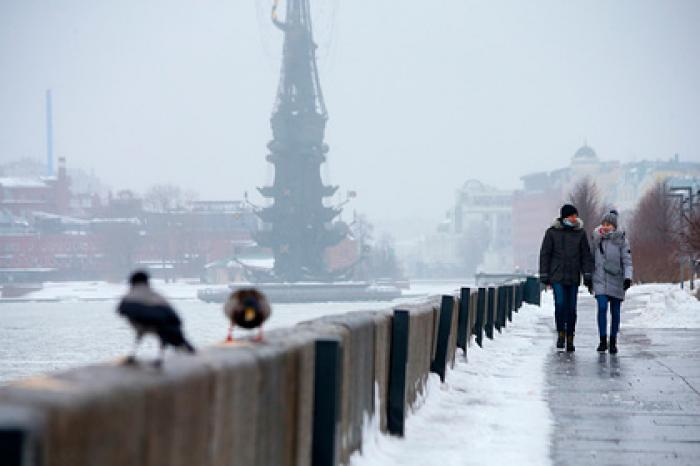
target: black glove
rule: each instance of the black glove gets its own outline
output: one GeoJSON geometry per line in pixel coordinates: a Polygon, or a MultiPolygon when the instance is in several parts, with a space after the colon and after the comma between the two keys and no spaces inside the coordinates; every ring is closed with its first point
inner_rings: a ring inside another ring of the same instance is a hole
{"type": "Polygon", "coordinates": [[[546,277],[542,277],[540,280],[543,285],[547,286],[551,286],[551,281],[550,279],[546,277]]]}
{"type": "Polygon", "coordinates": [[[625,291],[629,289],[631,286],[631,279],[627,278],[624,280],[623,287],[625,291]]]}
{"type": "Polygon", "coordinates": [[[584,284],[589,290],[592,289],[593,285],[592,279],[590,278],[584,278],[584,284]]]}

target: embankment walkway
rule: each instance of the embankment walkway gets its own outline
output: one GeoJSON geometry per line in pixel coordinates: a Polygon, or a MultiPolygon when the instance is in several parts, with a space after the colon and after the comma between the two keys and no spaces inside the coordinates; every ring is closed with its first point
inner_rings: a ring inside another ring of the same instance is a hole
{"type": "Polygon", "coordinates": [[[618,355],[600,354],[595,351],[598,342],[595,301],[592,297],[581,294],[579,298],[576,349],[574,354],[560,353],[553,350],[546,363],[547,399],[555,424],[552,432],[551,457],[555,465],[700,465],[700,329],[661,329],[631,328],[625,325],[625,319],[640,311],[641,303],[632,298],[623,307],[622,321],[618,355]]]}

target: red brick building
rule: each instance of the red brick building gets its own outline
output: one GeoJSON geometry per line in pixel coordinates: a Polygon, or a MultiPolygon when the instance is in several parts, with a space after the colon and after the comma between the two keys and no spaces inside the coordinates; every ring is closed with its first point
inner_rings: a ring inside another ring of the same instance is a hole
{"type": "Polygon", "coordinates": [[[47,177],[0,177],[0,209],[8,211],[14,215],[25,216],[35,211],[39,211],[60,214],[69,214],[71,196],[70,191],[70,181],[66,172],[66,163],[64,158],[60,158],[57,176],[47,177]]]}
{"type": "Polygon", "coordinates": [[[514,266],[521,271],[537,271],[539,266],[539,251],[545,231],[552,223],[558,214],[562,196],[560,191],[554,190],[547,190],[525,191],[521,190],[514,193],[512,200],[512,245],[514,266]]]}

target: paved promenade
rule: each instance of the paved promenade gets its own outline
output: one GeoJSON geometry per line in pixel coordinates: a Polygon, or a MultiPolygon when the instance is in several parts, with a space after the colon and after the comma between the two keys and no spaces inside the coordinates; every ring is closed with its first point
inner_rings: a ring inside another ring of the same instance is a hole
{"type": "Polygon", "coordinates": [[[551,456],[555,465],[700,465],[700,329],[636,329],[625,326],[625,319],[638,310],[633,299],[624,305],[618,355],[600,354],[595,351],[598,341],[595,313],[595,302],[592,297],[580,295],[576,341],[576,352],[572,354],[556,352],[552,344],[552,352],[546,364],[548,401],[555,423],[553,432],[551,456]]]}

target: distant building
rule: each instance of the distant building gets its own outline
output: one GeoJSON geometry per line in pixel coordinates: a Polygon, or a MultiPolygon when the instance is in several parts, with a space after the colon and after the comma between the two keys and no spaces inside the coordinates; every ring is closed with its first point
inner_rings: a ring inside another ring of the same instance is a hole
{"type": "Polygon", "coordinates": [[[437,231],[411,246],[411,251],[404,252],[410,272],[416,277],[460,277],[471,276],[477,271],[509,271],[513,269],[511,224],[512,208],[512,192],[495,188],[472,179],[465,182],[463,186],[456,192],[454,205],[450,210],[445,220],[438,225],[437,231]]]}
{"type": "Polygon", "coordinates": [[[0,209],[5,210],[15,215],[26,215],[36,211],[40,211],[61,214],[68,214],[70,207],[70,181],[66,172],[66,162],[64,158],[60,158],[57,176],[26,177],[8,176],[0,177],[0,209]]]}
{"type": "MultiPolygon", "coordinates": [[[[73,193],[64,160],[60,158],[57,177],[36,176],[37,164],[28,159],[0,166],[0,210],[0,282],[97,279],[122,280],[133,267],[148,269],[154,276],[167,279],[187,278],[222,279],[226,277],[240,281],[248,270],[257,269],[245,262],[251,257],[264,257],[271,260],[271,250],[260,247],[255,240],[262,224],[251,204],[236,200],[210,201],[192,201],[178,204],[177,208],[154,208],[132,191],[122,190],[101,199],[98,192],[73,193]]],[[[349,238],[328,250],[324,258],[330,270],[348,270],[360,259],[359,243],[349,238]]],[[[97,187],[100,180],[84,177],[97,187]]]]}
{"type": "Polygon", "coordinates": [[[42,180],[13,178],[11,183],[5,182],[4,189],[12,192],[0,210],[0,282],[81,279],[123,279],[133,267],[147,268],[156,276],[167,278],[203,276],[207,263],[229,259],[250,248],[253,236],[258,229],[259,221],[250,207],[239,201],[196,202],[186,209],[164,212],[149,212],[144,210],[142,200],[129,191],[121,191],[114,197],[110,196],[104,205],[98,202],[90,205],[89,212],[81,208],[73,211],[82,218],[61,213],[72,202],[69,195],[66,202],[50,203],[51,183],[45,184],[42,180]]]}
{"type": "Polygon", "coordinates": [[[552,222],[557,215],[560,207],[562,198],[560,192],[553,190],[544,189],[540,190],[517,190],[513,196],[512,237],[513,259],[514,267],[522,271],[532,271],[537,270],[538,265],[540,244],[546,229],[552,222]]]}
{"type": "MultiPolygon", "coordinates": [[[[537,271],[541,242],[545,231],[558,216],[561,205],[565,202],[575,184],[587,177],[596,184],[603,206],[617,209],[621,214],[623,224],[633,211],[639,199],[658,181],[667,181],[670,185],[700,187],[700,163],[684,161],[677,155],[667,160],[626,162],[601,160],[592,147],[585,142],[572,156],[567,166],[546,172],[535,172],[521,177],[523,187],[515,191],[503,190],[488,186],[477,180],[469,180],[457,191],[454,205],[432,235],[401,244],[401,252],[412,277],[427,277],[468,276],[477,271],[493,272],[522,271],[537,271]]],[[[586,222],[597,222],[601,219],[582,219],[586,222]]]]}
{"type": "Polygon", "coordinates": [[[405,256],[405,261],[410,274],[417,278],[437,278],[457,277],[469,275],[462,255],[462,246],[464,242],[462,238],[452,232],[442,230],[425,236],[410,247],[410,251],[405,256]]]}
{"type": "Polygon", "coordinates": [[[476,268],[485,271],[511,271],[513,266],[512,257],[512,203],[513,195],[512,191],[502,190],[486,185],[476,180],[468,180],[457,193],[454,214],[454,232],[459,235],[464,234],[469,238],[480,236],[484,240],[485,248],[483,258],[476,268]]]}

